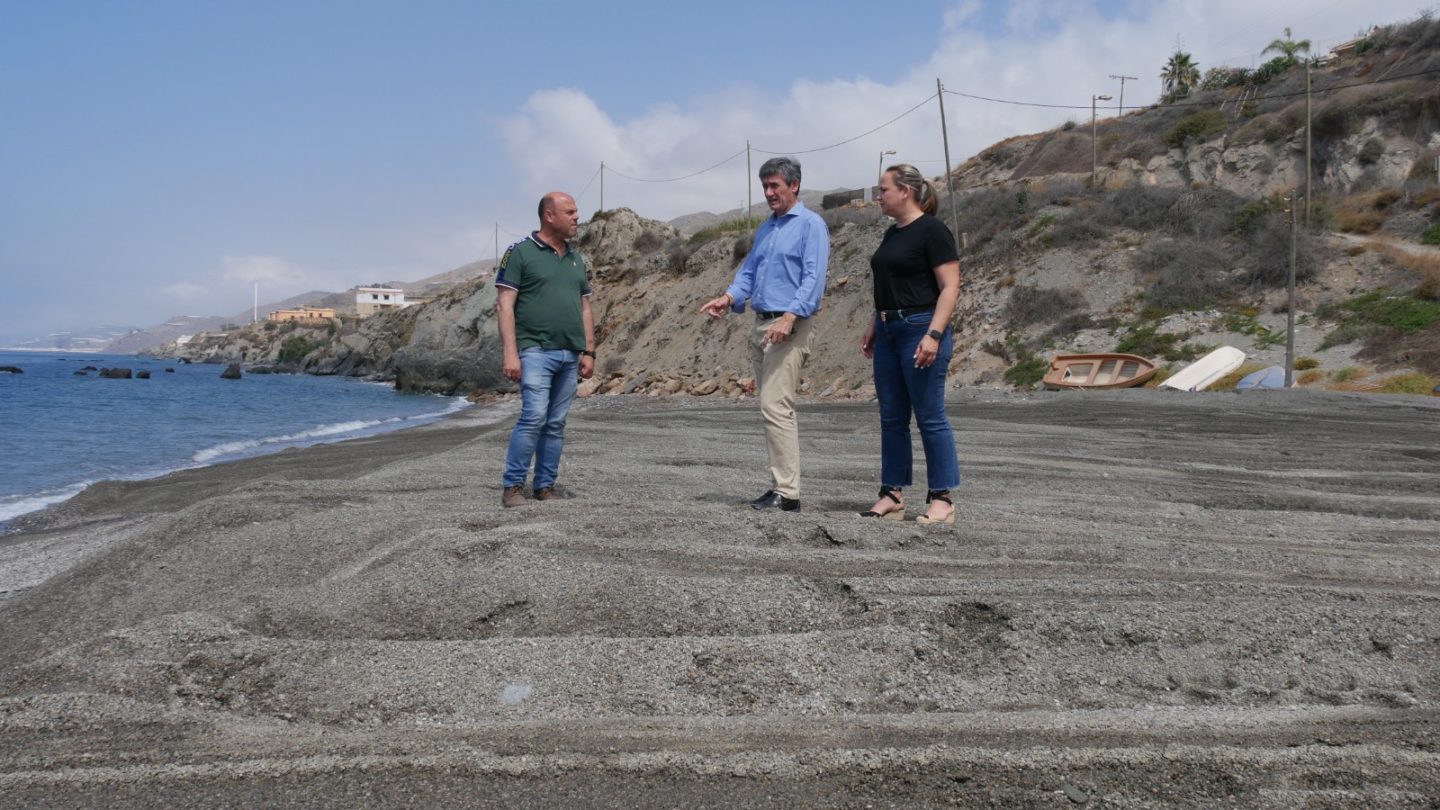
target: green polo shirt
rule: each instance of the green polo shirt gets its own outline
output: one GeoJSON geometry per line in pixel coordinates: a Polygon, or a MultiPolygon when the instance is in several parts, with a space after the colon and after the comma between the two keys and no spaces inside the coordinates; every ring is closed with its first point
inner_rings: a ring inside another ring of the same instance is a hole
{"type": "Polygon", "coordinates": [[[587,270],[583,258],[567,244],[563,256],[545,243],[535,233],[508,248],[500,262],[495,281],[496,286],[517,290],[515,317],[517,348],[567,349],[579,352],[586,348],[581,306],[582,298],[591,294],[587,270]]]}

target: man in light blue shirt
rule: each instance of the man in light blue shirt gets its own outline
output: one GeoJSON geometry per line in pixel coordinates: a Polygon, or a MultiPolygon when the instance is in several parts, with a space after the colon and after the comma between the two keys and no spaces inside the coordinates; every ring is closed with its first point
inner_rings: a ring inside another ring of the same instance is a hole
{"type": "Polygon", "coordinates": [[[801,176],[800,164],[789,156],[767,160],[758,174],[772,215],[757,231],[752,248],[725,294],[702,305],[702,312],[717,320],[729,312],[743,313],[748,302],[757,315],[751,341],[755,376],[765,428],[772,487],[750,504],[754,509],[800,510],[799,439],[794,405],[802,366],[810,351],[813,318],[820,310],[829,256],[829,233],[823,220],[798,200],[801,176]]]}

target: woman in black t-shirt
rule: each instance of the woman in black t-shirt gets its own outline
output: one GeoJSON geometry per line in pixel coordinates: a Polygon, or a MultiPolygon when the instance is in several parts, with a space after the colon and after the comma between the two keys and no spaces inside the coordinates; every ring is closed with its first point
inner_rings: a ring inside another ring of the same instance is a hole
{"type": "Polygon", "coordinates": [[[895,219],[871,260],[876,312],[862,340],[862,352],[872,363],[881,419],[882,443],[880,500],[864,516],[904,520],[903,489],[913,483],[910,425],[912,414],[920,432],[926,459],[928,492],[926,513],[916,518],[919,523],[954,523],[955,515],[950,491],[961,483],[954,435],[945,410],[944,394],[953,341],[950,320],[955,311],[960,291],[959,261],[953,234],[934,214],[938,207],[936,188],[912,166],[902,163],[884,170],[877,196],[883,213],[895,219]]]}

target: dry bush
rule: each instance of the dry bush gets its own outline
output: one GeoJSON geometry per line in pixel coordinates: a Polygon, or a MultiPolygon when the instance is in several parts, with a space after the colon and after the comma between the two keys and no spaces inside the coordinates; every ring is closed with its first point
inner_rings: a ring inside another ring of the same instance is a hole
{"type": "MultiPolygon", "coordinates": [[[[1245,257],[1247,265],[1242,282],[1253,287],[1278,287],[1286,285],[1289,273],[1292,246],[1292,229],[1281,213],[1266,214],[1260,219],[1249,239],[1245,257]]],[[[1316,238],[1307,230],[1301,228],[1295,236],[1296,281],[1301,283],[1315,276],[1319,265],[1316,238]]]]}
{"type": "Polygon", "coordinates": [[[1346,233],[1363,234],[1372,234],[1378,232],[1386,222],[1384,213],[1376,211],[1341,211],[1336,213],[1335,221],[1338,230],[1346,233]]]}
{"type": "Polygon", "coordinates": [[[1080,173],[1090,171],[1092,154],[1089,133],[1082,134],[1075,132],[1056,132],[1046,137],[1025,161],[1021,163],[1012,176],[1016,178],[1063,173],[1080,173]]]}
{"type": "Polygon", "coordinates": [[[1166,229],[1175,236],[1186,235],[1199,239],[1216,239],[1232,229],[1239,214],[1246,204],[1245,199],[1231,192],[1221,189],[1206,188],[1190,190],[1179,196],[1168,210],[1165,222],[1166,229]]]}
{"type": "Polygon", "coordinates": [[[1382,244],[1374,249],[1399,267],[1415,274],[1419,277],[1414,293],[1415,297],[1428,301],[1440,301],[1440,257],[1433,253],[1414,253],[1392,245],[1382,244]]]}
{"type": "MultiPolygon", "coordinates": [[[[1417,285],[1414,293],[1417,298],[1429,301],[1440,301],[1440,267],[1433,267],[1423,272],[1420,282],[1417,285]]],[[[1436,264],[1440,264],[1440,260],[1430,257],[1431,261],[1436,264]]]]}
{"type": "Polygon", "coordinates": [[[1390,209],[1404,197],[1403,192],[1397,188],[1388,188],[1351,195],[1336,202],[1334,206],[1335,227],[1344,232],[1367,234],[1376,232],[1384,225],[1390,209]]]}
{"type": "Polygon", "coordinates": [[[1352,382],[1366,378],[1371,374],[1370,370],[1356,366],[1346,366],[1332,373],[1331,378],[1338,383],[1352,382]]]}
{"type": "Polygon", "coordinates": [[[1296,370],[1308,370],[1318,368],[1321,363],[1315,358],[1306,356],[1295,359],[1293,368],[1296,370]]]}
{"type": "Polygon", "coordinates": [[[1152,243],[1137,252],[1134,258],[1136,269],[1149,284],[1145,294],[1146,302],[1151,306],[1166,310],[1200,309],[1211,305],[1225,288],[1226,259],[1220,251],[1209,243],[1199,240],[1184,238],[1152,243]]]}
{"type": "Polygon", "coordinates": [[[677,275],[685,272],[689,258],[696,252],[701,245],[679,237],[669,240],[666,246],[667,269],[677,275]]]}
{"type": "Polygon", "coordinates": [[[1400,394],[1430,395],[1440,383],[1435,377],[1419,372],[1412,372],[1392,376],[1384,380],[1379,390],[1383,393],[1400,394]]]}
{"type": "Polygon", "coordinates": [[[1077,293],[1031,286],[1021,285],[1013,288],[1005,310],[1005,315],[1011,327],[1022,327],[1037,323],[1050,323],[1058,321],[1077,308],[1083,298],[1077,293]]]}
{"type": "Polygon", "coordinates": [[[1297,378],[1297,382],[1301,385],[1312,385],[1324,379],[1326,375],[1322,372],[1317,370],[1310,370],[1303,373],[1297,378]]]}
{"type": "Polygon", "coordinates": [[[651,229],[647,229],[642,231],[636,237],[633,244],[633,249],[638,253],[649,253],[656,250],[665,244],[666,239],[659,231],[651,229]]]}
{"type": "Polygon", "coordinates": [[[1105,196],[1095,215],[1096,221],[1102,225],[1119,226],[1141,231],[1156,230],[1170,221],[1169,211],[1184,192],[1180,188],[1136,185],[1124,188],[1105,196]]]}
{"type": "MultiPolygon", "coordinates": [[[[1015,192],[1001,189],[990,188],[977,191],[957,197],[959,226],[962,233],[970,234],[971,242],[977,251],[1001,232],[1014,228],[1020,223],[1022,212],[1015,192]]],[[[943,205],[946,222],[950,221],[948,214],[949,205],[943,205]]]]}

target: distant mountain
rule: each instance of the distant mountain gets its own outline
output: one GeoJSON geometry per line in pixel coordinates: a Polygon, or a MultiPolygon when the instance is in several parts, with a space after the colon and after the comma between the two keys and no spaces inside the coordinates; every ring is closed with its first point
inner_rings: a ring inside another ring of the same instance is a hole
{"type": "MultiPolygon", "coordinates": [[[[230,316],[175,316],[160,324],[142,329],[130,328],[113,328],[110,337],[100,340],[97,347],[88,350],[124,354],[141,353],[174,343],[179,338],[204,332],[218,332],[228,324],[241,325],[250,323],[255,312],[262,320],[274,311],[308,306],[335,309],[337,313],[354,315],[356,311],[355,287],[342,292],[311,291],[245,310],[230,316]]],[[[414,281],[368,282],[359,286],[386,286],[404,290],[408,296],[431,297],[457,284],[467,281],[492,270],[495,262],[491,259],[471,262],[448,271],[414,281]]]]}
{"type": "Polygon", "coordinates": [[[41,337],[18,340],[3,348],[11,350],[32,351],[53,351],[98,352],[107,350],[109,344],[118,338],[136,331],[136,327],[110,326],[102,326],[87,329],[56,332],[41,337]]]}
{"type": "MultiPolygon", "coordinates": [[[[686,237],[721,223],[744,218],[745,208],[737,208],[718,214],[707,212],[696,212],[671,219],[666,223],[678,229],[686,237]]],[[[807,207],[819,211],[824,196],[839,189],[827,191],[816,191],[801,189],[800,199],[807,207]]],[[[762,197],[759,201],[753,204],[750,209],[750,216],[758,220],[770,215],[769,208],[762,197]]]]}
{"type": "Polygon", "coordinates": [[[135,354],[171,342],[183,336],[196,334],[203,331],[218,331],[229,319],[210,316],[181,315],[172,317],[162,324],[142,329],[135,329],[105,346],[105,352],[119,354],[135,354]]]}

